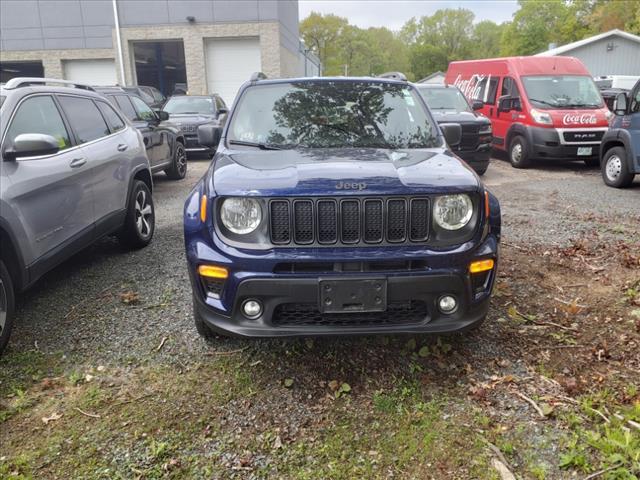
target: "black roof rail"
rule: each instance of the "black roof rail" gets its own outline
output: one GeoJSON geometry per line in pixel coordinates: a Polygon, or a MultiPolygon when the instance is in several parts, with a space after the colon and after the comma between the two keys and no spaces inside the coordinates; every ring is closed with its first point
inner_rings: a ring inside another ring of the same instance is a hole
{"type": "Polygon", "coordinates": [[[8,89],[12,89],[36,85],[57,84],[64,86],[87,90],[90,91],[96,91],[90,86],[67,80],[49,78],[35,77],[15,77],[6,82],[3,88],[8,89]]]}
{"type": "Polygon", "coordinates": [[[255,72],[251,75],[250,80],[251,83],[256,82],[258,81],[267,79],[267,76],[262,72],[255,72]]]}
{"type": "Polygon", "coordinates": [[[387,72],[382,74],[378,75],[379,78],[384,78],[398,80],[407,82],[407,78],[403,73],[399,72],[387,72]]]}

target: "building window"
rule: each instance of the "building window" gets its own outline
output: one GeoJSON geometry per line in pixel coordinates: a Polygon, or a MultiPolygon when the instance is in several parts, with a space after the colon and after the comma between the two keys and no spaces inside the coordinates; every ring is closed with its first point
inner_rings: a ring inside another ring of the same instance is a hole
{"type": "Polygon", "coordinates": [[[165,95],[168,96],[172,94],[176,84],[186,84],[186,71],[183,41],[179,40],[174,41],[142,41],[133,43],[134,56],[137,85],[151,86],[155,87],[165,95]]]}
{"type": "Polygon", "coordinates": [[[4,62],[0,62],[0,83],[5,83],[11,79],[17,77],[44,77],[44,70],[42,62],[39,61],[35,62],[4,62]]]}

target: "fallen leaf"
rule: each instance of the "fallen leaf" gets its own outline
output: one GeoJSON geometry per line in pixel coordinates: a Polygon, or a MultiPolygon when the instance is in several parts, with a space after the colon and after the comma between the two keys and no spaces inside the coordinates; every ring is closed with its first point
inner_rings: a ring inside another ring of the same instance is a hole
{"type": "Polygon", "coordinates": [[[121,301],[126,304],[134,304],[139,302],[139,296],[138,292],[128,291],[120,294],[121,301]]]}
{"type": "Polygon", "coordinates": [[[286,388],[289,388],[293,386],[294,380],[291,378],[286,378],[283,383],[286,388]]]}
{"type": "Polygon", "coordinates": [[[62,416],[63,415],[57,412],[53,412],[50,416],[46,417],[42,417],[42,420],[45,425],[52,421],[55,421],[61,418],[62,416]]]}

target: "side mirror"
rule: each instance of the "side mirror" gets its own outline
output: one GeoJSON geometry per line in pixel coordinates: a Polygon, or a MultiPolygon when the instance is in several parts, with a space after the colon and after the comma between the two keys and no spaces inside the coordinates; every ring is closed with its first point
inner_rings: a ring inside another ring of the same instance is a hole
{"type": "Polygon", "coordinates": [[[222,133],[222,127],[212,124],[206,124],[198,126],[198,143],[203,146],[211,148],[213,147],[217,147],[220,141],[222,133]]]}
{"type": "Polygon", "coordinates": [[[228,109],[226,108],[220,108],[219,110],[218,108],[217,114],[220,115],[228,113],[228,109]]]}
{"type": "Polygon", "coordinates": [[[613,112],[617,115],[625,115],[627,111],[627,97],[625,93],[621,91],[615,98],[613,105],[613,112]]]}
{"type": "Polygon", "coordinates": [[[155,112],[157,115],[160,121],[165,121],[169,119],[169,113],[165,111],[161,110],[156,110],[155,112]]]}
{"type": "Polygon", "coordinates": [[[4,159],[8,161],[12,161],[22,157],[30,157],[56,154],[60,149],[58,141],[52,136],[44,134],[33,134],[20,134],[14,139],[12,147],[3,152],[4,159]]]}
{"type": "Polygon", "coordinates": [[[454,123],[443,123],[439,125],[441,129],[447,143],[451,147],[456,146],[461,142],[462,134],[462,130],[460,124],[454,123]]]}
{"type": "Polygon", "coordinates": [[[512,98],[508,96],[503,96],[499,98],[498,103],[498,111],[501,112],[508,112],[512,110],[512,98]]]}
{"type": "Polygon", "coordinates": [[[484,102],[483,102],[479,100],[474,100],[472,103],[472,108],[474,111],[481,110],[484,106],[484,102]]]}

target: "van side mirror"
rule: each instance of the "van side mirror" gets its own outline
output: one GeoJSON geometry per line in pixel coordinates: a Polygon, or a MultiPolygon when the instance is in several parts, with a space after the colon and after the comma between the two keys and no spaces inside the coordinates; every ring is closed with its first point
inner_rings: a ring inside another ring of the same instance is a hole
{"type": "Polygon", "coordinates": [[[217,147],[220,141],[222,133],[222,127],[216,125],[210,124],[206,124],[198,126],[198,143],[203,146],[211,148],[217,147]]]}
{"type": "Polygon", "coordinates": [[[11,147],[3,152],[3,156],[6,161],[12,161],[22,157],[30,157],[47,155],[51,155],[56,153],[60,150],[58,141],[52,136],[44,134],[20,134],[15,138],[11,147]]]}
{"type": "Polygon", "coordinates": [[[161,110],[156,110],[155,112],[157,115],[160,121],[164,121],[169,120],[169,116],[170,117],[168,112],[161,110]]]}
{"type": "Polygon", "coordinates": [[[617,115],[625,115],[627,111],[627,97],[625,93],[621,91],[615,98],[613,105],[613,112],[617,115]]]}
{"type": "Polygon", "coordinates": [[[501,112],[508,112],[512,110],[512,101],[511,97],[507,96],[503,96],[499,98],[498,103],[498,111],[501,112]]]}
{"type": "Polygon", "coordinates": [[[484,102],[483,102],[479,100],[474,100],[472,103],[472,108],[474,111],[481,110],[484,106],[484,102]]]}
{"type": "Polygon", "coordinates": [[[456,123],[443,123],[439,125],[446,140],[447,144],[451,147],[458,145],[461,141],[462,135],[461,125],[456,123]]]}

